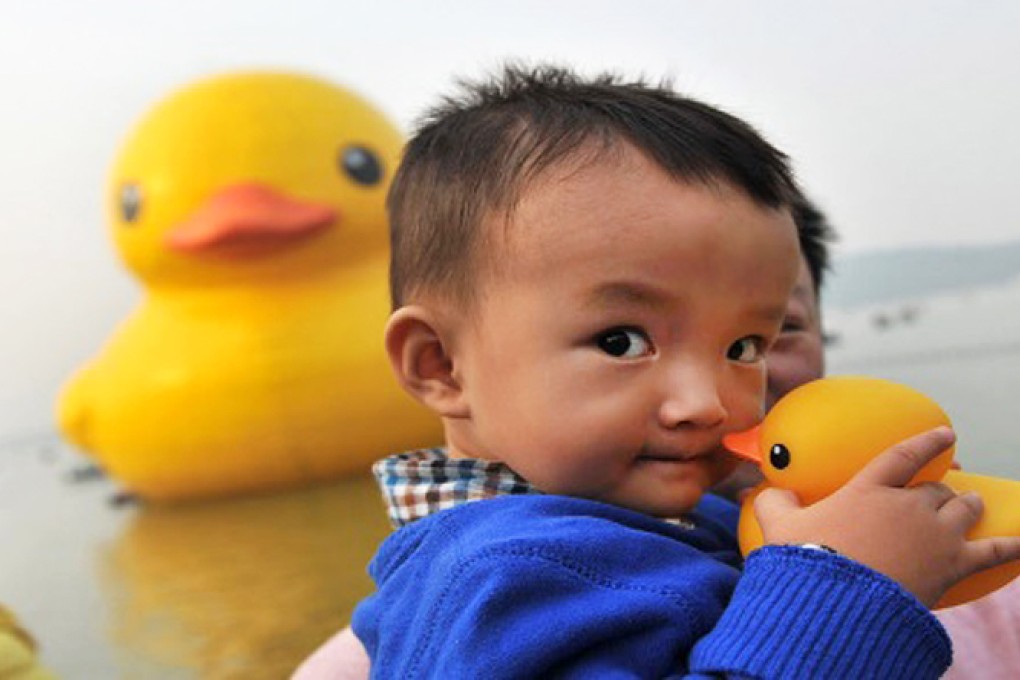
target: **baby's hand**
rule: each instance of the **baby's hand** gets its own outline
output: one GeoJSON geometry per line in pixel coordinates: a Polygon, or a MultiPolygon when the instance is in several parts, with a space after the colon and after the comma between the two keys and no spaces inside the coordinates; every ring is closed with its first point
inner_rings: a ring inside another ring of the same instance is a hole
{"type": "Polygon", "coordinates": [[[984,511],[980,497],[972,493],[957,495],[944,484],[930,483],[904,488],[921,467],[955,442],[955,435],[949,428],[940,427],[903,441],[879,455],[837,492],[807,507],[801,507],[794,493],[777,489],[767,489],[756,498],[755,511],[767,544],[819,543],[827,546],[896,580],[929,607],[934,605],[948,588],[973,573],[1020,557],[1020,537],[1001,537],[967,541],[966,534],[984,511]]]}

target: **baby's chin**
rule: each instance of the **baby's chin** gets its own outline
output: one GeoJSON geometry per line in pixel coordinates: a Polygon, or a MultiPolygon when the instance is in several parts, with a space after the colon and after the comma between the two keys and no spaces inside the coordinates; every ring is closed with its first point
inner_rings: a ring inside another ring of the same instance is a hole
{"type": "Polygon", "coordinates": [[[692,512],[707,490],[692,486],[691,488],[680,490],[665,497],[655,494],[646,494],[624,498],[613,499],[609,502],[643,514],[662,519],[678,519],[692,512]]]}
{"type": "Polygon", "coordinates": [[[737,460],[727,455],[714,455],[709,458],[702,459],[700,463],[686,469],[681,479],[673,483],[657,484],[635,484],[627,488],[618,489],[615,498],[606,498],[610,502],[655,517],[667,519],[679,518],[693,511],[704,495],[730,475],[737,465],[737,460]]]}

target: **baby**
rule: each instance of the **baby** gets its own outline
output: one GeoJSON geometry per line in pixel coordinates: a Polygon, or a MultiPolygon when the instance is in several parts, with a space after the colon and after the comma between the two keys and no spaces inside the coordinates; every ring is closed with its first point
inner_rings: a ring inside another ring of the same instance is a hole
{"type": "Polygon", "coordinates": [[[398,381],[444,420],[446,447],[394,455],[375,466],[397,531],[384,543],[370,567],[379,589],[355,611],[353,626],[379,677],[660,677],[672,674],[755,677],[939,677],[951,659],[948,637],[926,608],[953,582],[977,569],[1020,556],[1020,539],[968,543],[963,535],[980,513],[980,501],[935,484],[902,488],[921,466],[953,441],[950,430],[933,430],[890,449],[833,497],[804,509],[781,491],[763,494],[757,507],[767,544],[742,565],[731,529],[733,509],[701,498],[736,466],[720,445],[722,435],[747,428],[761,417],[765,384],[764,353],[776,337],[799,269],[798,235],[788,208],[798,195],[784,157],[741,120],[663,88],[603,76],[586,80],[562,69],[508,69],[496,80],[473,85],[432,113],[410,142],[390,193],[393,311],[385,341],[398,381]]]}

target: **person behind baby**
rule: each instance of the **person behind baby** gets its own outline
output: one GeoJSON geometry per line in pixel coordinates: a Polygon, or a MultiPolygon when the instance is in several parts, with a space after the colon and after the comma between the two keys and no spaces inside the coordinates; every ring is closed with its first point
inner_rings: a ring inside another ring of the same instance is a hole
{"type": "Polygon", "coordinates": [[[471,85],[432,113],[409,143],[390,194],[393,311],[385,342],[399,383],[443,419],[447,448],[399,454],[375,466],[397,531],[383,543],[370,568],[378,590],[357,607],[352,623],[378,677],[603,677],[614,674],[654,677],[675,673],[761,677],[938,677],[951,659],[948,637],[927,610],[951,584],[974,571],[1020,556],[1020,538],[966,542],[964,535],[980,513],[980,500],[936,484],[902,488],[924,463],[953,442],[952,432],[942,427],[892,447],[834,495],[805,509],[785,492],[764,493],[756,505],[767,543],[741,566],[734,537],[721,520],[693,511],[704,492],[731,472],[736,462],[720,448],[721,437],[758,421],[764,392],[764,353],[777,335],[800,259],[789,204],[796,191],[783,156],[741,120],[664,88],[603,76],[585,80],[560,68],[508,68],[494,80],[471,85]]]}

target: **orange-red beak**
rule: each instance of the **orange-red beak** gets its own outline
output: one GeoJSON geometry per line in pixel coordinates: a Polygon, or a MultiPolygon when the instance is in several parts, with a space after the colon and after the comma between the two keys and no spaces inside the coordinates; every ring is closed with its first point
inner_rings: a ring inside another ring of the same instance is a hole
{"type": "Polygon", "coordinates": [[[191,216],[166,235],[166,243],[172,249],[183,252],[194,252],[223,247],[228,250],[235,246],[243,251],[247,246],[277,244],[293,241],[310,235],[332,224],[338,218],[335,209],[329,206],[294,199],[267,186],[255,183],[228,186],[212,196],[191,216]]]}
{"type": "Polygon", "coordinates": [[[723,445],[732,453],[739,458],[760,466],[762,462],[760,443],[760,437],[761,425],[756,425],[750,429],[740,432],[728,434],[723,437],[723,445]]]}

